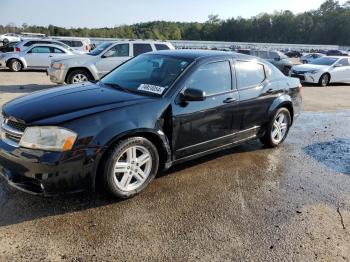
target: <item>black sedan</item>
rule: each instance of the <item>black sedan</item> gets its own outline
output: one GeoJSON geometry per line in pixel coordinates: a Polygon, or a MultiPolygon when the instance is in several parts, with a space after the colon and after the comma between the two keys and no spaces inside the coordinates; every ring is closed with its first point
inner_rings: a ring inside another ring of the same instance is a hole
{"type": "Polygon", "coordinates": [[[93,191],[100,180],[108,191],[119,197],[128,198],[143,190],[160,170],[181,162],[189,160],[239,144],[248,140],[259,138],[262,143],[269,147],[276,147],[286,139],[289,130],[301,110],[301,87],[299,79],[286,77],[276,68],[264,60],[240,54],[215,51],[163,51],[141,55],[123,64],[95,83],[89,82],[50,89],[18,98],[4,105],[2,111],[0,149],[0,173],[12,186],[29,193],[44,195],[52,195],[89,189],[93,191]]]}

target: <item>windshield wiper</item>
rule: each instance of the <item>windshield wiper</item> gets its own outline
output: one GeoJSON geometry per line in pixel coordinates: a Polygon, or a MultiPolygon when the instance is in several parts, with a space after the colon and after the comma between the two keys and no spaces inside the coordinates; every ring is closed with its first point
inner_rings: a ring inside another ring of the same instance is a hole
{"type": "Polygon", "coordinates": [[[119,85],[120,84],[112,83],[103,83],[103,84],[114,88],[122,91],[130,93],[135,93],[131,90],[126,88],[119,85]]]}

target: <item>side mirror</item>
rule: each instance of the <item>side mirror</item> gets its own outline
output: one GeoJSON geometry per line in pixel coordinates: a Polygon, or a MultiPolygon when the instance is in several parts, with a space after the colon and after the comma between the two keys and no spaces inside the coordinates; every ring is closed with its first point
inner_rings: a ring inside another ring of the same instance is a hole
{"type": "Polygon", "coordinates": [[[204,91],[197,89],[187,88],[180,96],[182,101],[204,101],[206,99],[206,95],[205,91],[204,91]]]}
{"type": "Polygon", "coordinates": [[[335,68],[339,67],[343,67],[341,66],[343,65],[338,63],[334,65],[335,68]]]}
{"type": "Polygon", "coordinates": [[[279,57],[275,57],[274,60],[277,61],[281,61],[281,58],[279,57]]]}

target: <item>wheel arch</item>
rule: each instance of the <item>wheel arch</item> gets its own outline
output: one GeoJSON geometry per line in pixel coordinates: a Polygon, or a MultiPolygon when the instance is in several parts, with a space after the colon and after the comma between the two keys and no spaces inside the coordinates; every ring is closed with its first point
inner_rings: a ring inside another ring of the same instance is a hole
{"type": "Polygon", "coordinates": [[[96,78],[89,68],[85,67],[71,67],[67,72],[65,78],[65,82],[67,83],[69,75],[70,75],[70,73],[76,70],[82,70],[88,73],[93,80],[97,80],[96,78]]]}
{"type": "Polygon", "coordinates": [[[289,95],[285,95],[278,97],[272,104],[269,109],[268,116],[269,121],[274,115],[277,110],[283,107],[285,107],[289,111],[291,118],[291,125],[293,124],[294,118],[294,109],[292,100],[289,95]]]}
{"type": "Polygon", "coordinates": [[[20,58],[16,57],[13,57],[9,58],[6,62],[6,66],[9,67],[9,64],[11,60],[17,60],[21,63],[22,67],[23,68],[27,68],[27,63],[23,60],[20,58]]]}
{"type": "Polygon", "coordinates": [[[327,83],[331,83],[332,77],[330,73],[331,72],[325,72],[323,73],[322,73],[320,77],[318,82],[320,82],[321,78],[325,75],[328,75],[329,77],[329,82],[327,83]]]}
{"type": "Polygon", "coordinates": [[[103,148],[96,162],[95,166],[95,170],[93,173],[92,182],[94,190],[100,183],[101,173],[104,169],[103,170],[103,166],[106,162],[108,158],[110,150],[121,140],[133,137],[142,137],[147,139],[154,144],[158,151],[159,157],[159,170],[164,169],[165,163],[171,159],[171,155],[170,146],[167,139],[165,135],[162,131],[158,130],[148,129],[134,129],[136,130],[131,130],[120,134],[110,139],[103,148]]]}

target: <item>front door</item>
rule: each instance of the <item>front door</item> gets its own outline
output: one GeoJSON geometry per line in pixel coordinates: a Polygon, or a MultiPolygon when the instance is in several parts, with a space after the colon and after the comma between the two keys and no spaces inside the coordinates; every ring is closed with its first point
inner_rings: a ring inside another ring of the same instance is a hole
{"type": "Polygon", "coordinates": [[[238,102],[238,93],[232,87],[232,79],[231,66],[229,61],[218,61],[199,66],[190,76],[186,82],[182,92],[187,88],[198,89],[206,92],[206,98],[204,101],[188,102],[183,102],[173,101],[173,147],[175,154],[175,158],[178,159],[218,147],[227,144],[232,143],[235,131],[232,124],[236,107],[236,102],[238,102]]]}
{"type": "Polygon", "coordinates": [[[101,58],[95,65],[98,70],[98,75],[100,78],[111,71],[118,66],[131,58],[129,44],[125,43],[126,44],[119,44],[115,45],[105,52],[101,57],[101,58]]]}
{"type": "Polygon", "coordinates": [[[350,69],[349,58],[342,58],[337,62],[337,66],[332,69],[331,74],[332,75],[331,80],[333,82],[350,82],[350,69]]]}
{"type": "Polygon", "coordinates": [[[31,49],[25,54],[25,59],[27,63],[27,66],[33,68],[41,68],[48,67],[50,63],[51,59],[50,60],[51,51],[51,47],[47,46],[36,46],[31,49]]]}

